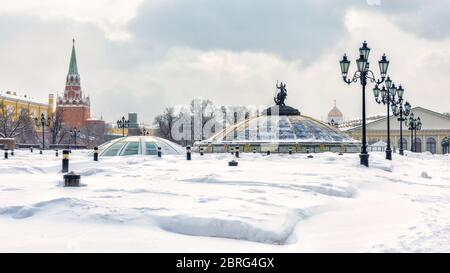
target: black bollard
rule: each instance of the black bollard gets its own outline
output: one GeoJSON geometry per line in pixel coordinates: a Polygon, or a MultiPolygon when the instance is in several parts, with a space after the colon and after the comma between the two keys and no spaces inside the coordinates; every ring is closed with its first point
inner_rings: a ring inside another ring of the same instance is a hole
{"type": "Polygon", "coordinates": [[[42,148],[40,151],[41,156],[43,153],[42,148]]]}
{"type": "Polygon", "coordinates": [[[309,154],[309,148],[307,148],[306,153],[309,154]]]}
{"type": "Polygon", "coordinates": [[[55,150],[55,156],[58,157],[59,155],[59,154],[58,150],[55,150]]]}
{"type": "Polygon", "coordinates": [[[14,150],[11,150],[11,156],[14,156],[14,150]]]}
{"type": "Polygon", "coordinates": [[[93,154],[94,158],[94,161],[98,161],[98,147],[94,147],[94,156],[93,154]]]}
{"type": "Polygon", "coordinates": [[[238,166],[238,162],[237,162],[234,160],[230,161],[228,163],[229,166],[238,166]]]}
{"type": "Polygon", "coordinates": [[[268,150],[267,153],[268,157],[270,154],[270,150],[268,150]]]}
{"type": "Polygon", "coordinates": [[[290,147],[289,150],[289,155],[292,155],[292,147],[290,147]]]}
{"type": "Polygon", "coordinates": [[[239,146],[236,146],[235,151],[235,155],[238,159],[239,157],[239,146]]]}
{"type": "Polygon", "coordinates": [[[4,150],[4,159],[8,159],[8,150],[6,147],[4,150]]]}
{"type": "Polygon", "coordinates": [[[200,147],[200,155],[203,156],[204,154],[204,148],[202,147],[200,147]]]}
{"type": "Polygon", "coordinates": [[[253,153],[256,153],[256,147],[253,147],[253,153]]]}
{"type": "Polygon", "coordinates": [[[64,180],[64,186],[67,187],[76,187],[80,186],[80,175],[73,172],[69,172],[71,173],[66,174],[63,176],[64,180]]]}
{"type": "Polygon", "coordinates": [[[67,150],[63,150],[62,168],[62,171],[63,173],[68,172],[69,168],[69,151],[67,150]]]}
{"type": "Polygon", "coordinates": [[[230,148],[231,152],[230,151],[231,155],[234,155],[234,148],[232,147],[230,148]]]}
{"type": "Polygon", "coordinates": [[[158,145],[157,150],[157,154],[160,159],[162,156],[161,146],[160,148],[158,145]]]}
{"type": "Polygon", "coordinates": [[[188,146],[186,148],[186,156],[187,160],[191,160],[191,148],[192,147],[188,146]]]}
{"type": "Polygon", "coordinates": [[[30,152],[33,153],[33,147],[30,147],[30,152]]]}

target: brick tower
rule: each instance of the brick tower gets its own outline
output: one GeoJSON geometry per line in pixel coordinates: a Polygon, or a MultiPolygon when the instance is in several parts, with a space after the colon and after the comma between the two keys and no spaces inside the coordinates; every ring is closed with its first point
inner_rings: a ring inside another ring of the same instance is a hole
{"type": "Polygon", "coordinates": [[[75,50],[74,41],[73,39],[73,43],[68,73],[66,79],[65,89],[63,96],[58,96],[56,107],[56,111],[60,111],[62,116],[62,120],[65,126],[71,128],[75,127],[77,128],[81,128],[86,124],[86,120],[90,118],[90,102],[89,97],[85,97],[83,94],[80,83],[80,76],[78,72],[76,55],[75,50]]]}

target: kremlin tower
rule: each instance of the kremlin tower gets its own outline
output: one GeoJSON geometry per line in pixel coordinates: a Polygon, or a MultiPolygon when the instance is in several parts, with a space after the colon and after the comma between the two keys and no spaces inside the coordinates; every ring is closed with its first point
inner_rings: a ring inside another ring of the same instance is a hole
{"type": "Polygon", "coordinates": [[[90,117],[90,102],[89,97],[84,97],[81,87],[80,80],[80,76],[78,72],[77,62],[74,44],[75,40],[73,40],[73,43],[69,68],[66,80],[65,88],[63,96],[58,96],[56,106],[56,111],[60,111],[62,118],[63,122],[66,127],[73,128],[81,128],[85,126],[86,122],[90,117]]]}

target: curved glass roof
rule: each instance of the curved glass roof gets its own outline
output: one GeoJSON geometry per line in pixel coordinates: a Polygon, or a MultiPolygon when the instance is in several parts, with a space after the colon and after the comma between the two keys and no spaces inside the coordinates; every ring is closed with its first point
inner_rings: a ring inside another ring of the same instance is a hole
{"type": "Polygon", "coordinates": [[[99,146],[99,156],[104,157],[118,156],[139,155],[157,155],[157,147],[161,147],[162,155],[179,155],[184,153],[184,149],[179,145],[165,139],[152,136],[129,136],[112,140],[103,144],[99,146]]]}
{"type": "Polygon", "coordinates": [[[212,143],[245,142],[292,142],[297,143],[306,142],[329,143],[355,143],[356,141],[336,128],[332,127],[327,124],[309,117],[301,115],[274,115],[270,116],[262,115],[257,117],[251,118],[223,130],[213,136],[206,141],[212,143]]]}

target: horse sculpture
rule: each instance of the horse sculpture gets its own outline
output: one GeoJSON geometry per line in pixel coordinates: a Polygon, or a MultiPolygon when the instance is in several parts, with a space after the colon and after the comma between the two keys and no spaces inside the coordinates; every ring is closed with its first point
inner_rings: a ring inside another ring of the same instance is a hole
{"type": "Polygon", "coordinates": [[[280,85],[276,84],[276,88],[280,90],[278,92],[276,96],[275,98],[274,96],[274,102],[279,106],[285,106],[285,102],[287,95],[287,93],[286,84],[282,82],[281,81],[280,85]]]}

